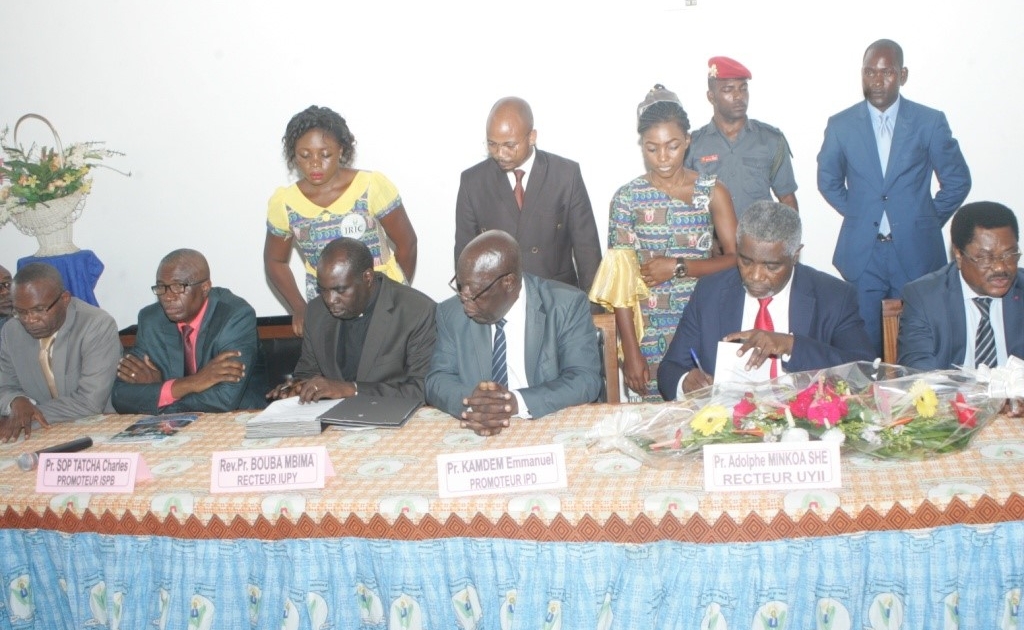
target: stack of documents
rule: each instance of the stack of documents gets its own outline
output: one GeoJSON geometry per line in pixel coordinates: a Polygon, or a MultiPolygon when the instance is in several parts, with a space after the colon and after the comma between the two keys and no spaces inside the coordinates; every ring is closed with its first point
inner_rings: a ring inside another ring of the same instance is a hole
{"type": "Polygon", "coordinates": [[[322,427],[320,416],[338,404],[338,400],[325,400],[300,404],[298,396],[275,401],[259,414],[246,422],[246,438],[289,437],[317,435],[321,433],[322,427]]]}

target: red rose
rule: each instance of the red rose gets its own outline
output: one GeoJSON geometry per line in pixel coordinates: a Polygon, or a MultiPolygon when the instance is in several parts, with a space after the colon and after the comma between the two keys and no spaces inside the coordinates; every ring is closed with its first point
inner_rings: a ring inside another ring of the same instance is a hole
{"type": "Polygon", "coordinates": [[[746,393],[742,399],[733,407],[733,423],[735,428],[740,428],[742,425],[742,420],[755,410],[757,407],[752,401],[752,393],[746,393]]]}
{"type": "Polygon", "coordinates": [[[958,392],[951,404],[957,416],[959,424],[966,428],[975,428],[977,421],[976,414],[978,410],[968,405],[962,392],[958,392]]]}

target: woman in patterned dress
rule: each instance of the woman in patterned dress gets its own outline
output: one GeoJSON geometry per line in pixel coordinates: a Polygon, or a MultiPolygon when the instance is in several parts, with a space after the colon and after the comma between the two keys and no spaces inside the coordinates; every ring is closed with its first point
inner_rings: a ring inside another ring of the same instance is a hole
{"type": "Polygon", "coordinates": [[[608,251],[591,291],[591,299],[614,311],[620,338],[625,382],[631,391],[647,400],[661,400],[656,383],[657,367],[668,346],[698,278],[736,265],[736,218],[728,190],[712,176],[703,176],[682,166],[690,140],[688,117],[675,94],[656,84],[638,108],[638,134],[647,172],[618,189],[611,203],[608,251]],[[723,254],[711,257],[712,243],[716,234],[723,247],[723,254]]]}
{"type": "Polygon", "coordinates": [[[292,117],[282,140],[287,165],[301,175],[301,179],[291,186],[278,188],[269,201],[264,256],[266,274],[276,290],[283,296],[293,316],[292,324],[295,335],[302,335],[306,303],[317,296],[316,268],[320,253],[329,242],[343,236],[355,238],[366,244],[374,255],[375,268],[395,280],[410,284],[415,271],[417,255],[417,238],[395,186],[382,174],[350,168],[355,152],[355,140],[344,119],[327,107],[312,106],[292,117]],[[292,246],[298,248],[306,270],[305,298],[300,292],[289,266],[292,246]]]}

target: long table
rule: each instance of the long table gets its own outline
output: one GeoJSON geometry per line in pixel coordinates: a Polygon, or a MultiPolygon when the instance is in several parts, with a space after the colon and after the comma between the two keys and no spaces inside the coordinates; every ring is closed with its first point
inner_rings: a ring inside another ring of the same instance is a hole
{"type": "Polygon", "coordinates": [[[667,470],[649,468],[617,452],[599,452],[587,447],[587,430],[608,415],[652,410],[644,406],[595,405],[572,408],[538,421],[520,421],[493,438],[479,438],[439,411],[423,408],[400,431],[327,431],[317,437],[245,440],[243,423],[253,414],[207,414],[176,435],[151,445],[104,445],[104,441],[138,417],[101,416],[35,433],[30,442],[0,445],[0,493],[7,505],[0,515],[0,628],[77,628],[95,624],[126,628],[344,628],[367,627],[410,628],[940,628],[1015,627],[1024,583],[1024,423],[1000,417],[964,452],[921,463],[893,463],[845,456],[843,488],[833,491],[704,493],[701,464],[667,470]],[[563,491],[441,499],[437,492],[436,455],[444,453],[556,443],[565,444],[569,484],[563,491]],[[33,476],[13,465],[17,454],[86,435],[93,437],[95,451],[141,451],[154,476],[130,494],[36,495],[33,476]],[[323,490],[271,494],[210,494],[210,455],[215,451],[324,444],[336,471],[323,490]]]}

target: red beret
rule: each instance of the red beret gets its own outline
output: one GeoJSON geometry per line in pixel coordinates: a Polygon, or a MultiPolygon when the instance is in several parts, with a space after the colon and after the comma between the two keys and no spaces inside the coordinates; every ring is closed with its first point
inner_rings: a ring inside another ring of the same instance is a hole
{"type": "Polygon", "coordinates": [[[708,59],[708,74],[709,78],[725,79],[752,79],[751,73],[747,68],[737,61],[727,57],[721,56],[718,56],[708,59]]]}

